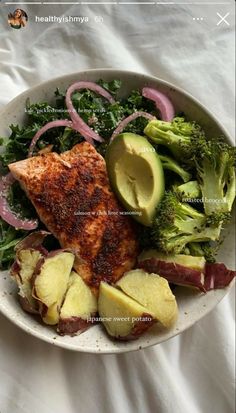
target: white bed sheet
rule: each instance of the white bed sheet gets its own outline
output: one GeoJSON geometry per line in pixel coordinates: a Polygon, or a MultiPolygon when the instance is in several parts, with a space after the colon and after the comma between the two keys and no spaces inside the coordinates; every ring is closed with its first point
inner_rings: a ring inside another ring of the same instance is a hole
{"type": "MultiPolygon", "coordinates": [[[[39,82],[68,73],[88,68],[102,68],[106,67],[128,69],[155,75],[184,88],[196,97],[218,117],[232,135],[234,130],[234,2],[228,5],[180,5],[176,6],[146,5],[96,5],[84,6],[22,5],[29,15],[29,21],[26,28],[19,30],[10,29],[7,24],[7,14],[17,7],[0,4],[0,108],[18,94],[39,82]],[[34,23],[34,15],[43,16],[89,16],[89,23],[60,24],[34,23]],[[217,13],[223,16],[229,12],[227,19],[229,25],[223,22],[217,26],[220,19],[217,13]],[[103,23],[94,23],[94,16],[103,16],[103,23]],[[192,19],[202,16],[203,20],[192,19]]],[[[29,336],[0,315],[0,413],[88,413],[93,412],[112,413],[155,413],[231,413],[235,411],[234,400],[235,332],[234,293],[233,289],[212,313],[181,335],[153,348],[122,355],[94,355],[71,352],[54,347],[29,336]]]]}

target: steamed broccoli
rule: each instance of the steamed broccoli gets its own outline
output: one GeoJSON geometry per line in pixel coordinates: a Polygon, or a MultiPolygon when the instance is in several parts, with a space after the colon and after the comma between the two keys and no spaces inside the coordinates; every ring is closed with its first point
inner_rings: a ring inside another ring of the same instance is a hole
{"type": "Polygon", "coordinates": [[[187,122],[184,118],[180,117],[175,117],[172,122],[167,122],[159,120],[153,120],[148,123],[143,132],[154,142],[159,145],[163,145],[168,148],[172,153],[176,159],[179,159],[183,162],[185,162],[192,158],[192,140],[200,137],[204,135],[204,133],[199,125],[194,122],[187,122]]]}
{"type": "Polygon", "coordinates": [[[196,210],[186,203],[181,203],[173,192],[167,192],[164,196],[159,206],[152,230],[152,237],[154,242],[159,249],[165,253],[169,254],[170,253],[178,254],[183,250],[188,243],[214,240],[214,241],[219,239],[220,231],[220,225],[210,225],[208,224],[206,215],[196,210]]]}
{"type": "Polygon", "coordinates": [[[184,182],[188,182],[191,178],[191,174],[180,166],[177,161],[176,161],[170,157],[165,155],[160,155],[159,153],[159,157],[161,161],[164,170],[165,169],[170,170],[180,176],[184,182]]]}
{"type": "Polygon", "coordinates": [[[194,142],[194,158],[203,199],[204,208],[205,214],[209,217],[208,222],[215,224],[219,222],[224,222],[230,219],[230,214],[235,197],[235,182],[236,184],[235,171],[236,153],[235,148],[229,145],[221,138],[212,140],[207,140],[202,138],[194,142]]]}

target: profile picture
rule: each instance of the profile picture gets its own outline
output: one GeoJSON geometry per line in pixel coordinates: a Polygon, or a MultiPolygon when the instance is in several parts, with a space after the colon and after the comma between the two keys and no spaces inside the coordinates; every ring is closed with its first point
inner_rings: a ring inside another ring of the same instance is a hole
{"type": "Polygon", "coordinates": [[[13,13],[9,13],[8,16],[8,23],[11,27],[15,29],[19,29],[26,26],[28,19],[27,13],[24,10],[20,9],[16,9],[13,13]]]}

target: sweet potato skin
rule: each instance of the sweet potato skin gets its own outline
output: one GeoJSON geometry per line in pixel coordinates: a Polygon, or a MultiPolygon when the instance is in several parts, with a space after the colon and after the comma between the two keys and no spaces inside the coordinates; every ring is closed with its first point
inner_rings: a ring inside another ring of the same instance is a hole
{"type": "Polygon", "coordinates": [[[180,285],[199,288],[198,289],[203,292],[207,292],[204,286],[204,274],[198,270],[183,266],[175,263],[163,261],[155,258],[151,258],[139,262],[138,267],[150,273],[156,273],[163,277],[167,279],[168,282],[180,285]]]}
{"type": "Polygon", "coordinates": [[[228,269],[223,263],[206,263],[205,276],[205,284],[204,284],[206,291],[208,291],[214,289],[220,289],[224,288],[229,285],[236,275],[236,271],[228,269]]]}
{"type": "Polygon", "coordinates": [[[19,298],[19,302],[23,310],[27,312],[28,313],[32,314],[36,315],[34,314],[39,314],[39,308],[35,308],[30,304],[29,300],[25,297],[23,297],[19,295],[18,300],[19,298]]]}
{"type": "MultiPolygon", "coordinates": [[[[16,256],[15,260],[10,269],[10,273],[11,277],[15,279],[19,287],[20,287],[19,283],[23,284],[23,280],[20,273],[22,268],[22,264],[20,257],[21,251],[26,250],[32,251],[37,251],[41,254],[41,258],[38,260],[42,260],[46,255],[47,257],[48,252],[42,245],[44,240],[50,233],[46,231],[41,230],[37,231],[31,233],[24,238],[15,246],[16,256]]],[[[39,314],[39,307],[36,299],[33,305],[32,304],[27,296],[23,296],[19,294],[19,301],[22,308],[25,311],[32,314],[39,314]]],[[[30,281],[32,287],[32,281],[38,262],[32,274],[30,281]]]]}
{"type": "Polygon", "coordinates": [[[138,263],[138,267],[150,273],[152,272],[157,273],[168,280],[171,283],[184,286],[194,287],[205,293],[210,290],[215,289],[222,289],[228,286],[235,277],[236,271],[228,269],[223,263],[206,263],[203,272],[192,268],[183,266],[175,263],[163,261],[155,258],[149,258],[138,263]]]}
{"type": "Polygon", "coordinates": [[[124,341],[135,340],[137,339],[153,326],[156,322],[157,324],[157,320],[153,318],[150,314],[144,312],[140,318],[145,319],[139,321],[133,326],[132,330],[129,335],[125,336],[121,336],[113,337],[115,339],[120,341],[124,341]]]}
{"type": "Polygon", "coordinates": [[[41,230],[40,231],[36,231],[31,233],[24,238],[20,242],[16,244],[15,251],[17,252],[23,249],[38,249],[42,251],[43,255],[47,255],[47,251],[42,245],[43,242],[45,238],[49,235],[50,235],[50,232],[41,230]]]}
{"type": "Polygon", "coordinates": [[[25,264],[27,265],[27,261],[23,261],[21,255],[23,251],[32,253],[36,252],[40,253],[41,258],[38,259],[40,260],[47,255],[47,251],[41,246],[39,242],[35,248],[24,248],[28,247],[29,243],[28,243],[30,236],[28,236],[20,242],[16,250],[16,256],[15,260],[10,269],[10,273],[11,277],[15,280],[19,288],[18,297],[19,295],[19,302],[24,311],[33,314],[39,314],[39,308],[36,300],[31,296],[31,292],[26,293],[26,291],[22,290],[24,285],[32,286],[32,278],[35,271],[35,267],[31,276],[28,281],[24,281],[22,277],[21,271],[23,270],[25,264]]]}
{"type": "MultiPolygon", "coordinates": [[[[57,332],[61,335],[68,335],[73,336],[82,333],[95,324],[95,322],[89,321],[80,317],[72,316],[72,317],[64,319],[59,319],[58,327],[57,328],[57,332]]],[[[91,314],[90,318],[96,317],[96,314],[91,314]]]]}

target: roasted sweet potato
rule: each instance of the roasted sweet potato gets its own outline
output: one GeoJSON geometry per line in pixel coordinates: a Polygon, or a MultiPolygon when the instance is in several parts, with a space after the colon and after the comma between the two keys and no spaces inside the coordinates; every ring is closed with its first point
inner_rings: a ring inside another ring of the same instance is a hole
{"type": "Polygon", "coordinates": [[[149,273],[155,273],[167,279],[171,283],[179,285],[197,288],[205,293],[204,281],[205,283],[205,266],[206,262],[204,257],[195,257],[187,255],[180,254],[176,255],[166,255],[159,252],[155,250],[144,251],[139,257],[138,260],[138,267],[143,269],[149,273]]]}
{"type": "Polygon", "coordinates": [[[99,289],[98,309],[101,320],[109,335],[120,340],[125,340],[136,339],[151,327],[155,322],[155,316],[144,307],[118,289],[112,286],[102,282],[99,289]]]}
{"type": "Polygon", "coordinates": [[[23,309],[28,312],[33,313],[38,313],[38,306],[37,302],[32,295],[32,289],[31,280],[36,267],[39,260],[43,258],[42,251],[35,249],[30,248],[26,249],[18,249],[16,253],[16,257],[15,261],[11,267],[10,272],[11,276],[16,282],[19,288],[19,293],[20,303],[23,309]]]}
{"type": "Polygon", "coordinates": [[[93,318],[97,312],[97,299],[90,289],[85,283],[81,277],[76,272],[72,271],[69,280],[68,287],[63,304],[60,310],[60,315],[58,327],[58,331],[61,335],[66,334],[74,335],[75,333],[82,332],[93,324],[93,318]]]}
{"type": "Polygon", "coordinates": [[[142,270],[138,269],[126,272],[116,285],[126,294],[133,299],[146,308],[146,312],[151,312],[159,322],[160,321],[167,329],[173,325],[177,318],[178,311],[175,297],[172,292],[166,279],[163,278],[156,274],[149,274],[142,270]]]}
{"type": "Polygon", "coordinates": [[[41,258],[38,262],[33,277],[33,285],[32,294],[39,304],[39,311],[43,320],[47,324],[54,325],[58,323],[59,319],[59,311],[67,289],[69,278],[74,261],[74,255],[70,252],[61,250],[50,252],[47,257],[41,258]]]}

